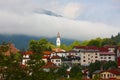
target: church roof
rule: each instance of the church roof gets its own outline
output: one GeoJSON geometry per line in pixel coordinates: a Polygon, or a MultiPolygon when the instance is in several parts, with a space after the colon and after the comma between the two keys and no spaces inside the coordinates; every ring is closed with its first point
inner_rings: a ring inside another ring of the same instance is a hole
{"type": "Polygon", "coordinates": [[[60,48],[55,48],[53,49],[52,50],[52,51],[57,52],[64,52],[66,51],[60,48]]]}

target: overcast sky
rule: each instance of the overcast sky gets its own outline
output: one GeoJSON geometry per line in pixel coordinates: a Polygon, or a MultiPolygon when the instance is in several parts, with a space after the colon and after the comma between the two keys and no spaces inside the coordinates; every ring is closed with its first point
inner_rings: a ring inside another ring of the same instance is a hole
{"type": "Polygon", "coordinates": [[[98,37],[111,37],[111,35],[116,35],[119,31],[120,33],[120,0],[0,0],[0,34],[21,34],[33,36],[40,36],[51,37],[55,37],[58,32],[61,34],[61,37],[66,38],[68,38],[82,40],[90,39],[98,37]]]}

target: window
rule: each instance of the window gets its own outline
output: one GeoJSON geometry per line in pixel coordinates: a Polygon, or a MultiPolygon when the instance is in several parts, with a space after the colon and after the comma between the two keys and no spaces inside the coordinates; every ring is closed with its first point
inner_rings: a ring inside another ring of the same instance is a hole
{"type": "Polygon", "coordinates": [[[87,59],[90,60],[90,58],[87,59]]]}
{"type": "Polygon", "coordinates": [[[107,57],[110,59],[111,59],[111,57],[107,57]]]}
{"type": "Polygon", "coordinates": [[[56,62],[60,62],[60,60],[56,60],[56,62]]]}
{"type": "Polygon", "coordinates": [[[103,57],[100,58],[103,59],[103,57]]]}
{"type": "Polygon", "coordinates": [[[98,58],[96,55],[95,58],[98,58]]]}
{"type": "Polygon", "coordinates": [[[85,56],[82,57],[85,58],[85,56]]]}
{"type": "Polygon", "coordinates": [[[106,57],[103,58],[106,59],[106,57]]]}
{"type": "Polygon", "coordinates": [[[94,54],[97,55],[97,53],[94,54]]]}
{"type": "Polygon", "coordinates": [[[90,56],[90,54],[87,55],[90,56]]]}
{"type": "Polygon", "coordinates": [[[109,74],[107,75],[108,77],[109,79],[109,74]]]}
{"type": "Polygon", "coordinates": [[[83,60],[83,62],[86,62],[86,60],[83,60]]]}
{"type": "Polygon", "coordinates": [[[54,60],[51,61],[54,62],[54,60]]]}

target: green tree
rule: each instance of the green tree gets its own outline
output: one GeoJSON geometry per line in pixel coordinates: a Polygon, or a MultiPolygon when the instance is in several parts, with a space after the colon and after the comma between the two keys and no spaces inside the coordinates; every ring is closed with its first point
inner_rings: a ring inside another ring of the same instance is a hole
{"type": "Polygon", "coordinates": [[[114,61],[109,61],[103,64],[103,69],[106,70],[110,68],[117,68],[117,63],[114,61]]]}
{"type": "Polygon", "coordinates": [[[51,50],[51,47],[49,42],[45,39],[42,39],[37,41],[35,40],[31,40],[29,44],[29,51],[32,51],[34,53],[41,53],[46,50],[51,50]]]}
{"type": "Polygon", "coordinates": [[[87,45],[90,46],[95,46],[100,47],[101,45],[101,43],[102,39],[100,38],[95,38],[97,39],[93,39],[89,41],[87,45]]]}
{"type": "Polygon", "coordinates": [[[64,65],[58,69],[57,74],[59,78],[64,77],[68,76],[66,75],[66,71],[68,68],[68,66],[64,66],[64,65]]]}
{"type": "Polygon", "coordinates": [[[64,49],[65,50],[69,50],[69,49],[65,44],[61,44],[60,48],[64,49]]]}
{"type": "Polygon", "coordinates": [[[101,43],[101,46],[108,45],[116,45],[116,42],[109,38],[104,38],[101,43]]]}
{"type": "Polygon", "coordinates": [[[88,46],[86,45],[90,42],[87,40],[84,41],[80,44],[83,46],[88,46]]]}
{"type": "Polygon", "coordinates": [[[67,47],[69,47],[69,50],[73,49],[74,46],[80,46],[82,44],[78,41],[75,41],[67,47]]]}
{"type": "Polygon", "coordinates": [[[88,66],[89,72],[89,77],[93,78],[92,77],[92,75],[94,71],[102,69],[101,68],[101,62],[99,61],[94,62],[96,63],[92,63],[88,66]]]}
{"type": "Polygon", "coordinates": [[[75,67],[74,65],[70,71],[70,78],[74,79],[75,80],[81,80],[82,78],[82,74],[81,67],[77,65],[75,65],[75,67]]]}

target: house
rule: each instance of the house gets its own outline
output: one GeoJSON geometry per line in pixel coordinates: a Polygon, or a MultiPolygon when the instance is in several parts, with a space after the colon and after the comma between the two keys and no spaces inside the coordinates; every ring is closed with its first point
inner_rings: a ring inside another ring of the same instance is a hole
{"type": "Polygon", "coordinates": [[[115,61],[115,53],[113,52],[99,52],[100,56],[99,62],[100,61],[115,61]]]}
{"type": "Polygon", "coordinates": [[[50,58],[51,62],[58,66],[62,65],[62,62],[61,57],[58,56],[58,55],[54,55],[56,56],[53,56],[50,58]]]}
{"type": "Polygon", "coordinates": [[[99,60],[99,49],[97,47],[93,46],[76,46],[75,45],[74,50],[79,51],[80,58],[81,60],[80,61],[81,65],[87,66],[91,63],[95,63],[94,62],[99,60]]]}
{"type": "Polygon", "coordinates": [[[44,51],[43,54],[42,59],[46,64],[49,60],[52,52],[50,51],[44,51]]]}
{"type": "Polygon", "coordinates": [[[86,66],[87,66],[91,63],[94,63],[96,61],[115,61],[115,57],[114,48],[112,47],[113,48],[109,47],[103,47],[89,46],[76,46],[72,49],[79,52],[79,55],[81,60],[80,61],[81,65],[86,66]]]}
{"type": "Polygon", "coordinates": [[[22,65],[27,65],[25,64],[29,61],[27,60],[30,60],[29,56],[34,53],[30,51],[25,52],[23,54],[22,65]]]}
{"type": "Polygon", "coordinates": [[[49,72],[51,68],[52,69],[55,69],[60,68],[53,63],[54,62],[48,61],[47,64],[46,64],[43,66],[42,67],[45,72],[49,72]]]}
{"type": "Polygon", "coordinates": [[[108,69],[110,70],[101,71],[100,74],[100,78],[103,79],[109,79],[107,80],[114,79],[120,79],[120,69],[108,69]]]}
{"type": "Polygon", "coordinates": [[[65,57],[66,55],[66,51],[58,47],[53,49],[52,50],[51,56],[56,55],[57,55],[61,57],[65,57]]]}

